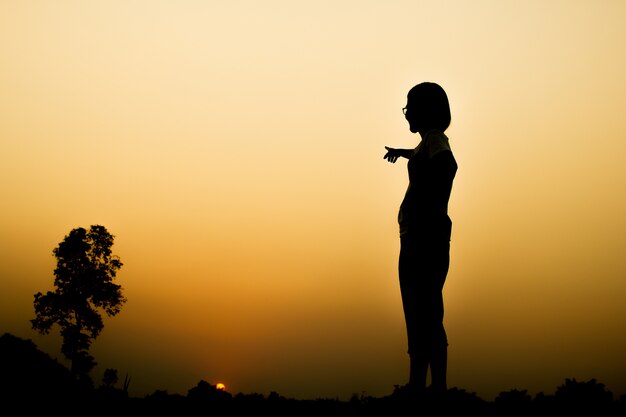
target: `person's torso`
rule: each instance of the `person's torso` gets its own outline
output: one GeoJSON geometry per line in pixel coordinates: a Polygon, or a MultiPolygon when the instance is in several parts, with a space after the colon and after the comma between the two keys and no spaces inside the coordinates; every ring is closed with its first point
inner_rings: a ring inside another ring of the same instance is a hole
{"type": "Polygon", "coordinates": [[[446,173],[453,177],[456,170],[456,165],[450,149],[447,137],[441,132],[434,131],[427,134],[408,161],[407,165],[409,184],[398,215],[401,236],[409,233],[429,239],[440,239],[450,240],[451,230],[451,221],[447,212],[447,205],[450,193],[451,182],[447,184],[436,176],[441,175],[440,167],[435,167],[436,161],[432,158],[440,152],[449,152],[453,165],[449,169],[455,171],[446,173]]]}

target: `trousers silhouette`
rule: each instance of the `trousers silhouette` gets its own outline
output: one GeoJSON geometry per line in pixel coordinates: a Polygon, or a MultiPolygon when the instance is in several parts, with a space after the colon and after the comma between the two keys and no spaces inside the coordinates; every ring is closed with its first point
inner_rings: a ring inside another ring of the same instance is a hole
{"type": "Polygon", "coordinates": [[[410,360],[410,371],[409,384],[418,389],[425,388],[428,370],[430,367],[432,388],[446,391],[447,351],[448,341],[443,322],[444,308],[442,291],[449,268],[450,258],[449,254],[450,246],[449,241],[430,241],[408,236],[402,236],[399,260],[399,279],[408,339],[408,352],[410,360]]]}

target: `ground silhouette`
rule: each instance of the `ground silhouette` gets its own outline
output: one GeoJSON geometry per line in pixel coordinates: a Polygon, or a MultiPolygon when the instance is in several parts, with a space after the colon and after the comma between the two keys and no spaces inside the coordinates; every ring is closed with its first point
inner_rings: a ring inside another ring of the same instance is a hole
{"type": "Polygon", "coordinates": [[[568,379],[551,394],[540,393],[533,398],[525,390],[515,389],[502,392],[492,401],[486,401],[470,391],[452,387],[443,395],[416,397],[407,393],[403,386],[397,386],[389,396],[377,397],[353,395],[348,401],[321,398],[309,400],[287,398],[274,391],[267,395],[252,392],[231,394],[202,379],[184,395],[159,390],[143,397],[131,397],[125,388],[117,388],[111,383],[97,384],[74,381],[69,369],[39,349],[32,340],[20,338],[5,332],[0,338],[0,413],[4,415],[27,414],[55,415],[61,413],[66,416],[101,416],[174,415],[178,416],[219,415],[324,416],[368,417],[381,416],[465,416],[488,417],[525,416],[573,416],[614,417],[626,415],[626,394],[617,399],[602,383],[595,380],[583,381],[568,379]]]}

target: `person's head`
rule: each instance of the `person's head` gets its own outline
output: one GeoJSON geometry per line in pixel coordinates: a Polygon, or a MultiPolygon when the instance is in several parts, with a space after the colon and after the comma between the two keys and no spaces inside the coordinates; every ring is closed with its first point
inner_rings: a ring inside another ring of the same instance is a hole
{"type": "Polygon", "coordinates": [[[411,133],[424,132],[433,129],[437,129],[443,132],[449,127],[451,120],[450,108],[448,98],[446,93],[440,85],[430,82],[424,82],[414,86],[408,93],[407,98],[407,104],[403,110],[410,127],[411,133]]]}

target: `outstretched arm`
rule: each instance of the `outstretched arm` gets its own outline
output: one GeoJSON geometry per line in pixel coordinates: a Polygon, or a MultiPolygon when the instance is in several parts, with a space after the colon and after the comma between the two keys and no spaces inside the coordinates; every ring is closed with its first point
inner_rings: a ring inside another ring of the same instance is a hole
{"type": "Polygon", "coordinates": [[[399,157],[403,157],[409,159],[413,153],[415,149],[398,149],[392,148],[385,146],[386,151],[388,152],[384,155],[384,159],[386,159],[391,163],[395,163],[399,157]]]}

